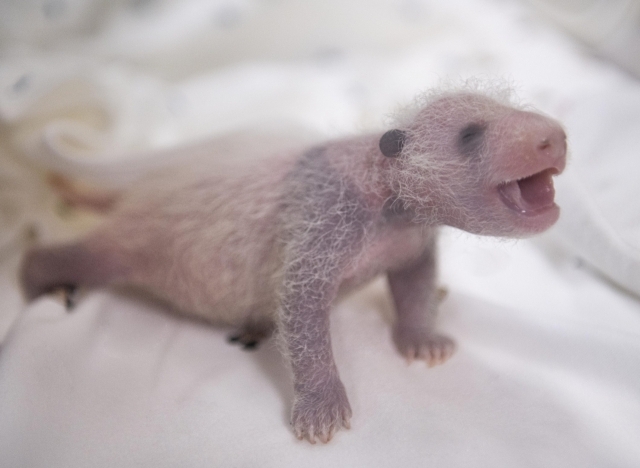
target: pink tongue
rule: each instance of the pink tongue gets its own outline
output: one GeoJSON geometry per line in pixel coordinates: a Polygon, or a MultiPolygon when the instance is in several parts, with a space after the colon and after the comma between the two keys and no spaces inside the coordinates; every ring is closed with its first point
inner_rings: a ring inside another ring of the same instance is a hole
{"type": "Polygon", "coordinates": [[[521,195],[523,200],[533,207],[545,207],[551,205],[554,201],[554,197],[555,193],[552,180],[553,170],[549,169],[542,172],[518,181],[518,185],[520,189],[521,195]]]}

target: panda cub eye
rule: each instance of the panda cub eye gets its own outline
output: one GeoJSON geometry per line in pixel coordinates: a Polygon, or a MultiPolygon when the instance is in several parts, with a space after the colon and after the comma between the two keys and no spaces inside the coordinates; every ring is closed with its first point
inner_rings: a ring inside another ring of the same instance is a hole
{"type": "Polygon", "coordinates": [[[486,131],[486,125],[482,123],[471,123],[466,126],[459,132],[458,139],[458,147],[462,154],[470,156],[476,154],[482,145],[484,139],[484,135],[486,131]]]}

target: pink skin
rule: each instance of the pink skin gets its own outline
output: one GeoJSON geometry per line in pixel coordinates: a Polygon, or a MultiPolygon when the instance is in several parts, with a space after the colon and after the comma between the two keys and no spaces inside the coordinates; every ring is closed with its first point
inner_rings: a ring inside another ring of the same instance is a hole
{"type": "Polygon", "coordinates": [[[454,352],[454,341],[435,330],[438,296],[436,288],[436,228],[445,223],[477,234],[522,237],[543,231],[556,221],[560,211],[553,201],[552,176],[563,171],[566,157],[565,133],[555,121],[538,114],[518,110],[478,94],[463,92],[431,100],[405,125],[381,139],[382,133],[329,142],[305,151],[275,155],[263,163],[243,165],[219,176],[197,167],[185,175],[176,172],[142,181],[125,194],[103,226],[85,239],[66,246],[33,249],[26,257],[22,271],[22,284],[30,300],[57,287],[132,283],[168,300],[185,313],[247,328],[238,339],[247,345],[275,322],[284,352],[291,364],[295,394],[291,421],[296,437],[314,442],[328,442],[339,429],[350,425],[351,409],[333,357],[329,329],[329,312],[337,296],[355,289],[382,272],[387,274],[397,313],[393,337],[399,352],[408,360],[422,359],[430,366],[444,362],[454,352]]]}

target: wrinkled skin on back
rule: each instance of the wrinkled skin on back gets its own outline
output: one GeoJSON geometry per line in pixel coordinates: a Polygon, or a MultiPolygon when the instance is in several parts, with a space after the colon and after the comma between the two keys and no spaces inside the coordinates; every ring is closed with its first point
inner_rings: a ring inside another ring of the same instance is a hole
{"type": "Polygon", "coordinates": [[[247,343],[275,326],[284,352],[291,366],[295,393],[291,421],[296,437],[327,442],[341,427],[350,427],[351,409],[332,354],[328,314],[337,296],[357,288],[379,274],[386,274],[397,310],[393,336],[399,352],[409,360],[420,359],[432,365],[444,362],[454,351],[454,342],[434,329],[438,297],[436,286],[436,228],[444,224],[482,235],[524,237],[541,232],[558,220],[559,208],[554,204],[552,177],[565,169],[566,141],[562,127],[553,120],[475,92],[463,91],[431,95],[391,131],[332,141],[310,148],[266,154],[250,154],[237,163],[217,165],[226,154],[211,154],[211,166],[196,164],[142,180],[121,196],[103,225],[85,238],[72,244],[35,248],[26,254],[20,279],[29,300],[58,288],[131,283],[171,302],[184,313],[242,327],[245,331],[235,338],[247,343]]]}

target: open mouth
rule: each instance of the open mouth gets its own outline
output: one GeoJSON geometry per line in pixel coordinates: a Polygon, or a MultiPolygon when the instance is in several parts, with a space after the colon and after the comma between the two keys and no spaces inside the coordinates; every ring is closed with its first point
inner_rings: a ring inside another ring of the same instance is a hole
{"type": "Polygon", "coordinates": [[[498,191],[503,201],[507,207],[525,216],[534,216],[546,211],[555,206],[554,199],[555,193],[552,177],[560,173],[559,169],[553,168],[549,168],[529,176],[515,180],[501,183],[498,187],[498,191]]]}

